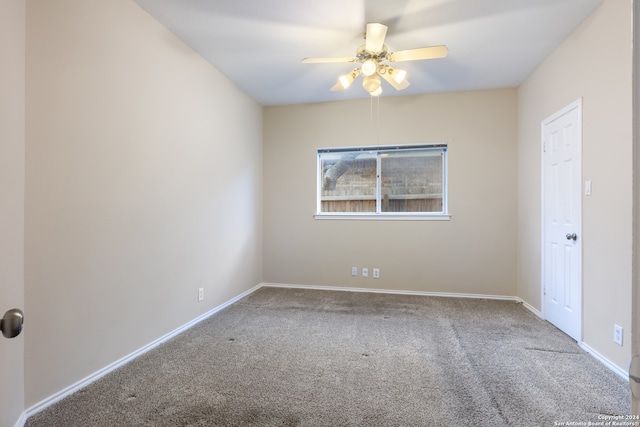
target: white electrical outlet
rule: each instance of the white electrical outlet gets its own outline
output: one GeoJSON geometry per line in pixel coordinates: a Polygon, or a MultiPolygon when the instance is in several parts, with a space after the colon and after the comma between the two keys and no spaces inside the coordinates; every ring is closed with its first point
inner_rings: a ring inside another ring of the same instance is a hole
{"type": "Polygon", "coordinates": [[[380,272],[378,268],[374,268],[373,271],[373,277],[374,279],[378,279],[380,276],[380,272]]]}
{"type": "Polygon", "coordinates": [[[198,291],[198,300],[199,302],[204,300],[204,288],[199,288],[198,291]]]}
{"type": "Polygon", "coordinates": [[[362,268],[362,277],[368,277],[368,268],[362,268]]]}
{"type": "Polygon", "coordinates": [[[351,274],[353,276],[357,276],[358,272],[358,268],[356,267],[352,267],[351,274]]]}
{"type": "Polygon", "coordinates": [[[622,346],[623,344],[623,329],[622,327],[618,325],[614,325],[614,342],[622,346]]]}

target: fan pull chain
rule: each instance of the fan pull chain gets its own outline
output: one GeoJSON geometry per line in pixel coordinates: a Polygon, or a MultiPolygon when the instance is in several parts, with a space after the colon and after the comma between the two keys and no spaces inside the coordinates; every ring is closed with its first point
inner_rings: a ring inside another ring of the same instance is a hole
{"type": "Polygon", "coordinates": [[[373,97],[375,96],[370,96],[370,128],[376,133],[375,138],[376,136],[376,145],[379,145],[380,141],[380,96],[373,97]],[[376,100],[376,122],[374,127],[374,97],[376,100]]]}
{"type": "Polygon", "coordinates": [[[378,96],[376,97],[377,107],[377,145],[380,145],[380,96],[378,96]]]}
{"type": "Polygon", "coordinates": [[[374,124],[373,117],[373,96],[370,95],[370,129],[373,129],[374,124]]]}

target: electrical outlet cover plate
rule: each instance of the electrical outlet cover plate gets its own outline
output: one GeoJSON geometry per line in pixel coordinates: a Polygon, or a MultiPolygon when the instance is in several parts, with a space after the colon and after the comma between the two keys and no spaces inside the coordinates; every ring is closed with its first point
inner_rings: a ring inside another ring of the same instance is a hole
{"type": "Polygon", "coordinates": [[[622,327],[618,325],[614,325],[614,342],[620,345],[623,345],[623,329],[622,327]]]}
{"type": "Polygon", "coordinates": [[[368,277],[368,268],[362,268],[362,276],[364,277],[368,277]]]}
{"type": "Polygon", "coordinates": [[[352,267],[351,274],[353,276],[357,276],[358,272],[358,268],[356,267],[352,267]]]}

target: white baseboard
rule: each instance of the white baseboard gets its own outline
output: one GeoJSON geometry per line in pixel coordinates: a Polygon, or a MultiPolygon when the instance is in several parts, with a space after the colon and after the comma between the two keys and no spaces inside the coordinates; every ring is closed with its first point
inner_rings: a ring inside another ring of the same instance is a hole
{"type": "Polygon", "coordinates": [[[163,343],[190,328],[214,314],[259,289],[263,285],[259,284],[229,300],[187,323],[141,348],[109,365],[92,374],[47,398],[27,409],[23,416],[22,424],[17,424],[16,427],[22,427],[28,418],[92,383],[123,365],[144,354],[163,343]]]}
{"type": "Polygon", "coordinates": [[[27,419],[27,416],[25,411],[23,411],[21,415],[17,421],[15,425],[15,427],[24,427],[25,424],[27,419]]]}
{"type": "Polygon", "coordinates": [[[588,353],[599,361],[622,378],[628,382],[629,380],[628,372],[614,364],[595,350],[586,344],[580,341],[579,345],[582,349],[588,352],[588,353]]]}
{"type": "Polygon", "coordinates": [[[523,304],[523,308],[524,307],[541,319],[545,320],[544,316],[541,311],[537,310],[536,308],[532,306],[528,303],[520,298],[516,298],[523,304]]]}

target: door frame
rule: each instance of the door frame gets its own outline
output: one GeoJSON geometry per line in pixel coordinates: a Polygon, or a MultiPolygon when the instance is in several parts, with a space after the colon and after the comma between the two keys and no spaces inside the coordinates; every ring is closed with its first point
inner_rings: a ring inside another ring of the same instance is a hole
{"type": "Polygon", "coordinates": [[[584,300],[583,293],[583,247],[582,243],[583,239],[582,213],[583,209],[583,176],[582,172],[583,120],[582,97],[541,121],[540,147],[541,159],[541,224],[541,275],[540,280],[541,310],[542,318],[547,320],[547,313],[545,289],[546,265],[545,238],[546,240],[545,219],[545,135],[545,126],[572,110],[578,108],[578,123],[579,145],[577,152],[577,156],[580,186],[580,191],[578,195],[578,213],[580,248],[580,266],[579,273],[580,295],[580,328],[578,344],[582,344],[583,332],[583,305],[584,300]]]}

